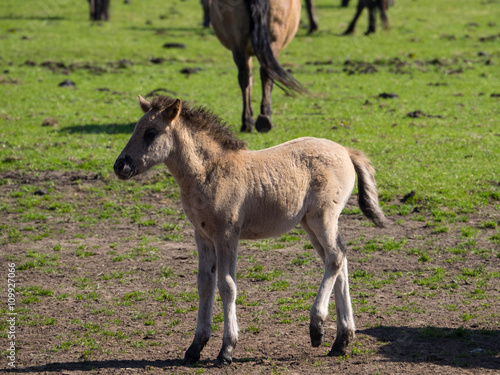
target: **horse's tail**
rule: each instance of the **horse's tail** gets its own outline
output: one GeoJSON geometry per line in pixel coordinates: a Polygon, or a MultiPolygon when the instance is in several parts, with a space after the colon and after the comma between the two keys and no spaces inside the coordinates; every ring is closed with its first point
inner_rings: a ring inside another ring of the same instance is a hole
{"type": "Polygon", "coordinates": [[[369,159],[363,152],[356,150],[347,148],[350,157],[358,177],[358,203],[363,213],[379,227],[385,227],[388,222],[379,206],[375,178],[374,179],[375,171],[369,159]]]}
{"type": "Polygon", "coordinates": [[[270,78],[282,89],[287,93],[293,95],[293,92],[302,93],[307,93],[306,89],[289,73],[279,64],[274,55],[271,48],[268,21],[270,9],[270,0],[245,0],[250,19],[250,39],[253,51],[261,66],[270,78]]]}

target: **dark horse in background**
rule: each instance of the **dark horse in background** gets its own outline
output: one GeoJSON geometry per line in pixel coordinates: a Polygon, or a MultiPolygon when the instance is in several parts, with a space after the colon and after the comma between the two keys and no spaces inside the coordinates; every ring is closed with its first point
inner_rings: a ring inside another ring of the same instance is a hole
{"type": "Polygon", "coordinates": [[[109,21],[109,8],[110,0],[89,0],[90,10],[90,19],[94,21],[109,21]]]}
{"type": "MultiPolygon", "coordinates": [[[[387,11],[388,5],[393,5],[393,0],[358,0],[356,12],[354,17],[343,35],[350,35],[354,33],[356,24],[364,8],[368,8],[369,16],[369,24],[365,35],[368,35],[376,31],[376,18],[375,14],[377,10],[379,10],[383,28],[389,29],[389,22],[387,16],[387,11]]],[[[318,26],[317,18],[315,12],[315,6],[313,0],[305,0],[309,23],[309,33],[317,32],[318,26]]],[[[348,7],[349,0],[341,0],[341,7],[348,7]]]]}
{"type": "Polygon", "coordinates": [[[251,132],[254,126],[260,132],[267,132],[272,128],[271,115],[272,111],[271,96],[274,82],[288,94],[307,92],[300,83],[296,80],[278,63],[277,59],[282,49],[291,42],[297,31],[300,19],[301,5],[300,0],[246,0],[242,1],[222,0],[210,0],[209,7],[211,24],[221,44],[231,51],[238,70],[238,79],[243,98],[243,107],[241,131],[251,132]],[[252,58],[255,54],[260,64],[260,76],[262,83],[262,97],[260,114],[254,122],[251,102],[251,93],[253,84],[252,69],[252,58]]]}

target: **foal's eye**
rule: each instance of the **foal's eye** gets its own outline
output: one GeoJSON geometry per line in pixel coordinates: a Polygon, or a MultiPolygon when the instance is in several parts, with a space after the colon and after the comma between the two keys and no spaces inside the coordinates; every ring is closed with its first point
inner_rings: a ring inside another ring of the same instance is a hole
{"type": "Polygon", "coordinates": [[[149,128],[151,129],[146,130],[144,134],[144,139],[147,145],[150,145],[153,141],[156,135],[157,135],[157,131],[155,129],[149,128]]]}

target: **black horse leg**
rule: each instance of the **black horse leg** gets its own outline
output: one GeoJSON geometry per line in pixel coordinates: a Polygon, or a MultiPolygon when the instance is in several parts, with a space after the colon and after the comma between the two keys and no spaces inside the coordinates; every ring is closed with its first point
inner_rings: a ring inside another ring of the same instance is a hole
{"type": "Polygon", "coordinates": [[[367,2],[369,13],[369,23],[367,31],[366,30],[365,35],[368,35],[372,33],[375,33],[376,29],[376,20],[375,16],[376,8],[376,1],[378,4],[379,0],[368,0],[367,2]]]}
{"type": "Polygon", "coordinates": [[[344,35],[350,35],[354,33],[355,28],[357,21],[363,10],[366,5],[367,1],[368,2],[372,0],[358,0],[357,8],[356,13],[354,17],[346,31],[345,30],[344,35]]]}
{"type": "Polygon", "coordinates": [[[241,131],[244,132],[252,132],[254,122],[253,117],[253,111],[251,105],[251,95],[253,84],[252,70],[251,72],[252,62],[251,57],[246,55],[245,48],[242,48],[238,50],[233,50],[233,57],[238,69],[238,80],[242,92],[243,104],[242,122],[241,131]]]}
{"type": "Polygon", "coordinates": [[[341,0],[341,7],[348,7],[349,1],[350,0],[341,0]]]}
{"type": "Polygon", "coordinates": [[[386,30],[390,28],[389,21],[387,15],[388,4],[388,0],[377,0],[378,2],[378,6],[380,11],[380,15],[382,23],[383,28],[386,29],[386,30]]]}
{"type": "Polygon", "coordinates": [[[272,101],[271,99],[274,82],[271,77],[270,77],[261,66],[260,70],[260,74],[262,85],[262,91],[261,112],[258,117],[255,125],[258,132],[267,132],[272,129],[273,126],[271,121],[272,107],[272,101]]]}
{"type": "Polygon", "coordinates": [[[201,2],[203,9],[203,26],[205,27],[209,27],[210,25],[210,20],[209,1],[211,0],[201,0],[201,2]]]}
{"type": "Polygon", "coordinates": [[[311,34],[318,30],[318,25],[317,18],[315,12],[315,5],[313,1],[314,0],[305,0],[307,13],[308,14],[309,22],[309,28],[308,33],[311,34]]]}

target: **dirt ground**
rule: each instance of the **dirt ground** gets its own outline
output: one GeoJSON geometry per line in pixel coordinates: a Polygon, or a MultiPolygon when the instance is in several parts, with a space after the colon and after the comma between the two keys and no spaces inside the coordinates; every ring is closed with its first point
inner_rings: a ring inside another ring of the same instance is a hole
{"type": "MultiPolygon", "coordinates": [[[[98,195],[111,180],[97,176],[48,172],[39,174],[3,173],[0,178],[10,182],[0,186],[1,202],[15,206],[15,192],[27,185],[43,188],[50,185],[63,202],[75,203],[76,213],[47,215],[43,222],[25,222],[21,213],[4,210],[0,216],[0,224],[10,228],[14,225],[50,229],[50,235],[34,240],[26,238],[12,244],[3,232],[0,248],[4,278],[2,282],[2,300],[6,300],[6,263],[16,261],[18,324],[16,328],[16,371],[22,373],[103,374],[148,373],[201,374],[255,374],[260,373],[309,374],[332,373],[355,374],[491,374],[500,372],[500,307],[499,246],[491,239],[496,229],[480,229],[480,222],[498,221],[498,213],[491,205],[467,216],[467,222],[446,222],[449,231],[436,231],[435,218],[415,212],[405,216],[391,215],[392,227],[383,229],[374,228],[359,214],[341,215],[340,230],[349,248],[349,269],[357,336],[344,357],[326,357],[335,335],[334,304],[332,299],[324,346],[315,349],[310,346],[308,312],[322,277],[322,266],[302,231],[296,230],[286,238],[258,242],[244,241],[239,248],[237,312],[240,334],[232,365],[221,369],[212,365],[222,344],[223,325],[220,299],[215,300],[214,331],[197,366],[182,366],[182,359],[193,338],[197,314],[196,279],[197,259],[191,227],[182,216],[179,200],[150,191],[141,195],[140,202],[148,205],[144,219],[155,218],[154,226],[132,222],[128,215],[115,215],[87,227],[75,218],[77,214],[98,216],[103,207],[102,200],[126,200],[128,196],[98,195]],[[177,215],[163,215],[159,210],[167,206],[174,209],[177,215]],[[464,227],[477,229],[471,240],[464,227]],[[173,231],[176,236],[164,237],[173,231]]],[[[9,372],[5,351],[9,340],[3,335],[0,372],[9,372]]],[[[347,208],[352,210],[358,206],[353,196],[347,208]]]]}

